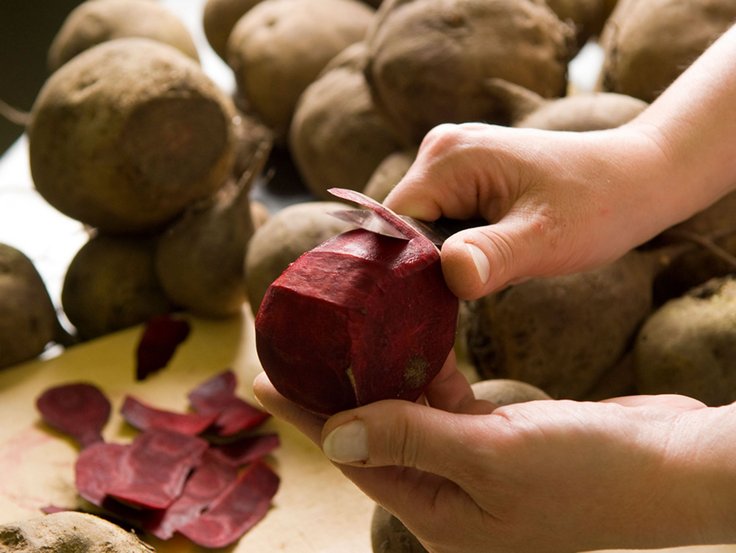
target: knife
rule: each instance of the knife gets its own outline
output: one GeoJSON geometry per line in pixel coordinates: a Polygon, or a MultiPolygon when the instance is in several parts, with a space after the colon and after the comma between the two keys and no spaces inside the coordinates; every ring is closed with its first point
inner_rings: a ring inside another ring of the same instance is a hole
{"type": "Polygon", "coordinates": [[[383,235],[405,240],[409,240],[413,237],[390,219],[396,218],[429,239],[439,249],[447,238],[459,231],[489,224],[486,220],[478,217],[470,219],[461,220],[442,217],[434,221],[426,221],[398,214],[376,201],[356,191],[337,188],[333,188],[328,191],[339,198],[350,200],[365,207],[330,211],[331,215],[364,229],[383,235]]]}

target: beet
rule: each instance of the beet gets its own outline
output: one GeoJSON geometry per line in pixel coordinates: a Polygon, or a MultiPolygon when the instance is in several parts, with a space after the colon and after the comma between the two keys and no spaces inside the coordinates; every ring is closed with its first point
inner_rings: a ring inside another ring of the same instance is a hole
{"type": "Polygon", "coordinates": [[[178,528],[187,524],[199,516],[201,512],[211,504],[237,477],[237,467],[212,450],[208,450],[203,454],[201,464],[196,468],[188,479],[180,496],[164,511],[156,512],[150,521],[145,525],[147,530],[157,537],[165,540],[171,538],[178,528]]]}
{"type": "Polygon", "coordinates": [[[119,461],[117,473],[107,490],[108,495],[122,502],[152,509],[165,509],[180,495],[189,472],[198,464],[209,444],[202,439],[166,430],[152,429],[139,434],[125,450],[119,461]]]}
{"type": "Polygon", "coordinates": [[[121,413],[125,420],[134,427],[140,430],[145,430],[156,428],[168,430],[190,435],[196,435],[201,433],[215,422],[218,417],[216,413],[211,414],[191,413],[178,413],[152,407],[131,396],[126,396],[121,409],[121,413]]]}
{"type": "Polygon", "coordinates": [[[279,478],[266,463],[259,461],[249,466],[232,485],[227,488],[200,516],[179,528],[179,532],[195,543],[204,547],[215,548],[224,547],[236,541],[266,515],[279,486],[279,478]]]}
{"type": "Polygon", "coordinates": [[[136,380],[140,381],[163,368],[167,365],[178,347],[188,336],[190,332],[190,323],[186,320],[174,318],[168,314],[153,317],[147,321],[136,350],[136,380]]]}
{"type": "Polygon", "coordinates": [[[393,238],[362,229],[342,233],[300,256],[270,286],[258,311],[255,322],[257,352],[263,368],[276,388],[287,398],[314,412],[328,414],[390,397],[415,401],[442,366],[454,343],[458,301],[446,285],[441,269],[439,251],[429,239],[382,205],[354,191],[332,189],[334,194],[372,209],[406,238],[393,238]]]}
{"type": "Polygon", "coordinates": [[[109,418],[111,406],[109,401],[96,386],[86,383],[70,383],[49,388],[37,398],[36,405],[44,421],[51,427],[72,437],[84,448],[103,439],[101,433],[109,418]]]}

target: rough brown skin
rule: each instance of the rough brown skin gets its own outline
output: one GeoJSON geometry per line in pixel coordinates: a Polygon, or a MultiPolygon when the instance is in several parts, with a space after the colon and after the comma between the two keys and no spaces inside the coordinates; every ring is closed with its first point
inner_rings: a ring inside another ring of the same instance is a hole
{"type": "Polygon", "coordinates": [[[621,94],[600,92],[574,94],[560,99],[546,101],[540,107],[521,119],[514,122],[513,126],[519,127],[578,132],[609,129],[617,127],[631,120],[644,110],[648,104],[642,100],[621,94]]]}
{"type": "Polygon", "coordinates": [[[736,4],[719,0],[624,0],[606,25],[601,40],[605,57],[601,75],[601,86],[603,90],[622,93],[651,102],[722,33],[736,20],[736,4]]]}
{"type": "Polygon", "coordinates": [[[655,299],[658,304],[684,294],[690,289],[703,284],[709,280],[736,272],[736,220],[733,215],[736,210],[736,193],[730,193],[714,204],[687,220],[663,232],[655,241],[665,243],[687,242],[692,246],[672,260],[671,264],[660,273],[654,283],[655,299]]]}
{"type": "Polygon", "coordinates": [[[245,262],[245,282],[247,295],[251,309],[255,314],[268,287],[286,268],[302,254],[330,238],[351,228],[349,224],[331,215],[329,212],[348,208],[345,203],[318,201],[301,203],[285,207],[275,213],[260,227],[256,230],[249,244],[245,262]]]}
{"type": "Polygon", "coordinates": [[[600,34],[615,5],[615,1],[607,0],[544,0],[562,21],[570,21],[574,26],[577,49],[582,48],[588,40],[600,34]]]}
{"type": "Polygon", "coordinates": [[[381,506],[376,504],[372,515],[371,524],[371,544],[373,553],[427,553],[427,551],[416,538],[404,525],[400,520],[381,506]]]}
{"type": "Polygon", "coordinates": [[[510,115],[485,90],[485,80],[496,77],[523,86],[545,97],[558,97],[564,94],[567,86],[566,69],[571,53],[572,31],[543,3],[524,0],[460,0],[456,2],[437,0],[386,0],[377,13],[377,21],[367,39],[369,58],[366,75],[377,105],[385,114],[407,146],[417,145],[428,130],[440,123],[483,121],[506,124],[510,115]]]}
{"type": "Polygon", "coordinates": [[[107,0],[83,2],[70,12],[52,41],[48,53],[48,66],[52,72],[81,52],[97,44],[118,38],[139,37],[152,39],[174,47],[195,61],[199,61],[198,53],[193,39],[186,26],[174,13],[157,3],[149,0],[107,0]]]}
{"type": "Polygon", "coordinates": [[[119,526],[94,515],[71,511],[67,511],[35,517],[0,525],[0,545],[5,553],[154,553],[154,548],[142,541],[132,533],[125,530],[119,526]]]}
{"type": "Polygon", "coordinates": [[[637,389],[642,394],[674,393],[688,395],[712,406],[729,404],[736,399],[736,277],[731,275],[720,279],[715,279],[693,290],[684,296],[666,303],[648,318],[637,337],[635,349],[637,389]]]}
{"type": "Polygon", "coordinates": [[[227,54],[227,44],[231,31],[239,19],[249,10],[262,0],[207,0],[204,5],[203,12],[203,28],[207,41],[218,56],[225,61],[227,54]]]}
{"type": "Polygon", "coordinates": [[[414,161],[416,154],[416,150],[400,150],[390,154],[383,159],[374,170],[364,188],[363,192],[367,195],[378,201],[383,202],[393,188],[404,176],[414,161]]]}
{"type": "Polygon", "coordinates": [[[271,147],[266,144],[253,161],[251,169],[237,182],[231,182],[220,189],[214,197],[192,206],[173,224],[164,231],[158,241],[155,257],[156,273],[166,295],[176,304],[200,316],[219,318],[238,314],[246,300],[244,269],[244,261],[249,241],[254,231],[249,194],[252,180],[261,172],[271,147]]]}
{"type": "Polygon", "coordinates": [[[109,232],[139,232],[157,227],[170,220],[192,202],[211,194],[223,184],[233,165],[233,103],[203,72],[199,65],[171,46],[144,38],[125,38],[102,43],[79,54],[58,70],[47,80],[33,106],[28,130],[31,171],[36,190],[53,206],[70,217],[109,232]]]}
{"type": "Polygon", "coordinates": [[[238,20],[229,37],[227,48],[227,62],[233,70],[238,88],[255,113],[281,138],[285,138],[297,101],[304,90],[318,75],[329,61],[346,47],[363,39],[373,19],[373,9],[357,0],[322,0],[315,2],[300,0],[263,0],[238,20]]]}
{"type": "Polygon", "coordinates": [[[55,309],[44,282],[31,260],[23,252],[12,246],[0,243],[0,368],[32,359],[42,353],[46,345],[55,339],[58,321],[55,309]]]}
{"type": "Polygon", "coordinates": [[[169,312],[173,309],[172,303],[166,296],[156,276],[154,262],[155,242],[154,238],[126,237],[97,234],[81,247],[70,263],[63,283],[61,301],[64,311],[81,339],[89,339],[144,322],[153,316],[169,312]]]}
{"type": "Polygon", "coordinates": [[[490,379],[474,382],[471,386],[476,399],[488,401],[498,406],[537,400],[552,399],[547,393],[534,385],[519,380],[498,378],[500,379],[490,379]]]}
{"type": "Polygon", "coordinates": [[[585,397],[605,373],[625,355],[640,325],[652,309],[652,281],[662,262],[657,255],[632,251],[618,261],[594,271],[559,277],[533,279],[482,298],[473,304],[473,312],[468,333],[468,349],[481,378],[509,378],[533,384],[555,398],[579,399],[585,397]]]}
{"type": "Polygon", "coordinates": [[[328,188],[343,187],[363,191],[370,176],[381,161],[400,146],[390,127],[375,107],[363,73],[366,56],[365,43],[359,42],[348,47],[329,63],[321,75],[304,90],[296,107],[289,134],[289,145],[295,162],[305,182],[316,198],[329,199],[328,188]]]}

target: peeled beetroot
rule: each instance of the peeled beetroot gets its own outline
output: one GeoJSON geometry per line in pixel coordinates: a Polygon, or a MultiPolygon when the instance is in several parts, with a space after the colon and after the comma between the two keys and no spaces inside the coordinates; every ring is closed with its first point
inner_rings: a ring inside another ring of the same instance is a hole
{"type": "Polygon", "coordinates": [[[300,256],[270,286],[256,316],[256,347],[262,366],[276,388],[286,397],[312,411],[327,414],[384,399],[415,400],[441,368],[454,342],[458,302],[446,285],[441,271],[439,251],[431,241],[380,204],[354,191],[332,189],[333,194],[372,209],[405,238],[393,238],[362,229],[345,232],[300,256]]]}

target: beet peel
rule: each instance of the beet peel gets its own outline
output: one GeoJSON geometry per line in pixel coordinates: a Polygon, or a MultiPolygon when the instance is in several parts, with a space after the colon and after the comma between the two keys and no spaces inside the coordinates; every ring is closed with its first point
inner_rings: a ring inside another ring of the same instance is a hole
{"type": "Polygon", "coordinates": [[[406,239],[396,238],[361,229],[344,232],[300,256],[269,287],[257,313],[255,323],[257,352],[264,370],[280,394],[311,411],[326,414],[385,399],[416,400],[441,368],[454,343],[459,301],[447,287],[441,270],[439,250],[429,239],[384,206],[354,191],[331,189],[332,193],[372,210],[405,235],[406,239]]]}
{"type": "Polygon", "coordinates": [[[111,405],[105,395],[93,384],[81,382],[64,384],[47,389],[36,399],[36,406],[46,424],[76,440],[82,448],[103,440],[101,433],[110,416],[111,405]]]}
{"type": "Polygon", "coordinates": [[[179,345],[189,336],[191,326],[189,322],[183,319],[174,318],[169,314],[163,314],[149,318],[145,325],[136,350],[136,380],[141,381],[165,367],[170,361],[179,345]]]}

